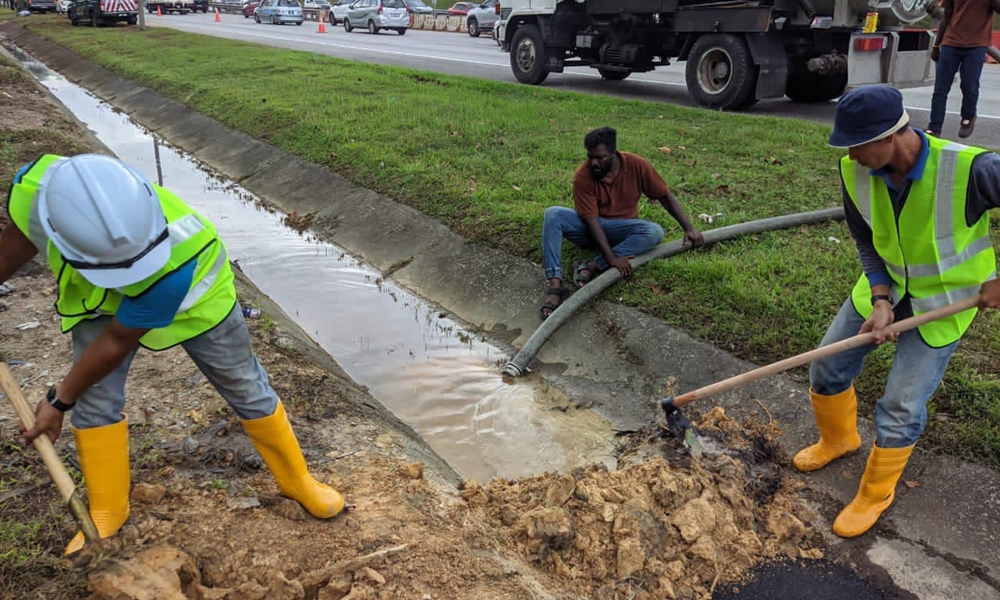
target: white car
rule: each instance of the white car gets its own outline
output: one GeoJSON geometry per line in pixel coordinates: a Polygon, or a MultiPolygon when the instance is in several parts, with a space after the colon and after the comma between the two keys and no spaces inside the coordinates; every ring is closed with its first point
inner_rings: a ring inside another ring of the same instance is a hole
{"type": "Polygon", "coordinates": [[[329,14],[329,20],[330,24],[335,26],[341,24],[346,16],[348,10],[355,0],[340,0],[334,4],[333,4],[331,12],[329,14]]]}
{"type": "Polygon", "coordinates": [[[66,13],[68,10],[70,3],[71,5],[72,0],[57,0],[56,4],[57,8],[57,12],[62,13],[66,13]]]}
{"type": "Polygon", "coordinates": [[[486,1],[470,9],[466,17],[468,34],[472,37],[479,37],[483,30],[492,31],[499,20],[499,0],[486,0],[486,1]]]}

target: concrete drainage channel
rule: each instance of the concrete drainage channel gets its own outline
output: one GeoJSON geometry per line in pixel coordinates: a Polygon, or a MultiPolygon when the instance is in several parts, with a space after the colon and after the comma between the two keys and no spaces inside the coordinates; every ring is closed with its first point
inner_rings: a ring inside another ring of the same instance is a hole
{"type": "Polygon", "coordinates": [[[495,476],[516,477],[600,462],[615,463],[611,456],[613,431],[609,423],[590,410],[574,410],[564,394],[537,378],[513,384],[504,383],[497,368],[505,353],[471,333],[444,312],[418,298],[334,245],[318,242],[293,230],[295,216],[270,211],[253,195],[153,136],[132,120],[22,52],[15,53],[28,69],[114,153],[181,197],[214,222],[239,268],[290,315],[358,382],[429,442],[461,475],[484,482],[495,476]]]}

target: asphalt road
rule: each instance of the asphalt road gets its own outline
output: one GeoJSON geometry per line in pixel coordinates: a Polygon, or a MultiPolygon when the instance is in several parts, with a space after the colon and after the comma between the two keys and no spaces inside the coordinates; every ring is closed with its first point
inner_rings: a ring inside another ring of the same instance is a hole
{"type": "MultiPolygon", "coordinates": [[[[210,13],[164,16],[146,15],[147,26],[168,27],[191,32],[335,56],[347,59],[414,68],[508,82],[516,82],[509,66],[509,59],[488,36],[473,38],[465,34],[411,30],[403,37],[391,31],[373,36],[357,30],[349,34],[341,27],[326,26],[326,34],[319,34],[316,22],[307,21],[301,26],[276,26],[256,23],[237,14],[220,14],[221,22],[214,22],[214,15],[210,13]]],[[[678,105],[693,106],[684,82],[684,62],[643,74],[636,74],[621,82],[604,82],[594,70],[578,68],[549,76],[543,87],[613,95],[625,98],[667,102],[678,105]]],[[[1000,149],[1000,65],[986,65],[982,76],[976,132],[965,143],[1000,149]]],[[[834,102],[813,105],[799,104],[784,100],[771,100],[758,103],[747,114],[781,116],[832,122],[834,102]]],[[[904,89],[904,98],[914,124],[919,127],[927,126],[932,87],[904,89]]],[[[949,98],[944,137],[957,140],[961,93],[956,80],[949,98]]]]}

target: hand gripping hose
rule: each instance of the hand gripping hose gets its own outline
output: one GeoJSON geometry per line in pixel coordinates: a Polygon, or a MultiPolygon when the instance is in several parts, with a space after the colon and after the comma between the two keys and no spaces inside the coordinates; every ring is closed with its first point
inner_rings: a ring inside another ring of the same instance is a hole
{"type": "MultiPolygon", "coordinates": [[[[582,306],[621,279],[622,275],[618,269],[610,268],[571,296],[552,312],[539,328],[535,331],[521,349],[502,369],[503,373],[513,377],[518,377],[528,373],[528,365],[555,331],[571,318],[582,306]]],[[[838,207],[752,221],[711,230],[703,234],[706,245],[721,242],[745,235],[844,219],[843,207],[838,207]]],[[[684,245],[682,240],[676,240],[661,245],[631,261],[633,268],[637,268],[655,259],[670,257],[690,249],[691,245],[684,245]]]]}

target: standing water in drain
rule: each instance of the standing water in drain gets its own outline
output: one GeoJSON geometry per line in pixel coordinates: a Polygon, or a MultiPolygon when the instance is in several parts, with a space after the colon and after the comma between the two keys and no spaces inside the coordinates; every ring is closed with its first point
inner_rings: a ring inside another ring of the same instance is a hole
{"type": "Polygon", "coordinates": [[[164,144],[128,117],[41,64],[19,53],[29,70],[115,154],[179,196],[212,221],[240,269],[304,328],[356,381],[368,387],[371,394],[413,428],[462,475],[482,482],[496,476],[509,478],[601,462],[612,465],[612,429],[605,420],[589,410],[563,410],[573,402],[555,388],[530,378],[508,385],[501,380],[497,365],[504,353],[464,329],[433,306],[421,300],[334,245],[309,240],[286,226],[285,216],[266,209],[251,193],[211,172],[193,159],[164,144]]]}

